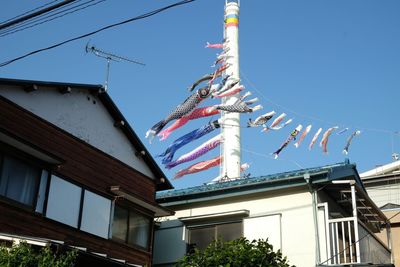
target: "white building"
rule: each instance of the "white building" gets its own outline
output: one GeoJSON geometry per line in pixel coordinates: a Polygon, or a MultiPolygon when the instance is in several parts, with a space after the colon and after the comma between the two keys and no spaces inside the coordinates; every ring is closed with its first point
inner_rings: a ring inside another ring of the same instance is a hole
{"type": "Polygon", "coordinates": [[[277,251],[279,248],[291,263],[299,267],[322,266],[392,266],[390,236],[383,242],[374,235],[387,226],[387,218],[368,196],[358,174],[355,165],[347,162],[333,165],[265,176],[211,184],[185,189],[160,192],[157,196],[158,202],[167,208],[175,211],[175,215],[163,218],[155,235],[153,261],[154,266],[171,266],[194,246],[203,248],[213,239],[219,237],[227,241],[243,236],[250,240],[262,238],[267,238],[277,251]]]}
{"type": "MultiPolygon", "coordinates": [[[[398,160],[391,163],[380,166],[360,174],[360,176],[365,186],[370,197],[388,218],[391,226],[390,230],[391,232],[394,263],[398,265],[400,264],[400,161],[398,160]]],[[[380,235],[380,237],[384,238],[385,232],[380,235]]]]}

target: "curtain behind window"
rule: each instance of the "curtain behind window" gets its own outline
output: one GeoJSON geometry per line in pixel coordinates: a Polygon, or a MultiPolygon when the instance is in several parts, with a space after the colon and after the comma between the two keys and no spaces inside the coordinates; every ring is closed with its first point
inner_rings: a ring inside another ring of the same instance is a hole
{"type": "Polygon", "coordinates": [[[24,204],[31,206],[33,206],[36,191],[39,180],[40,174],[40,170],[22,161],[12,157],[8,156],[4,156],[3,161],[0,179],[0,195],[4,196],[24,204]]]}
{"type": "Polygon", "coordinates": [[[131,211],[130,213],[129,226],[129,230],[128,243],[135,244],[145,248],[149,247],[148,246],[149,237],[150,229],[150,220],[147,218],[131,211]]]}

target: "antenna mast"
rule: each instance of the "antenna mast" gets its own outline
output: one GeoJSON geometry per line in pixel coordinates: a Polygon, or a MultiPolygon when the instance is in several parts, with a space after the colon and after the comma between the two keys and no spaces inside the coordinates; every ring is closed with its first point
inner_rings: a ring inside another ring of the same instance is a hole
{"type": "Polygon", "coordinates": [[[85,50],[87,53],[91,52],[97,56],[106,59],[107,61],[106,77],[104,85],[104,90],[107,91],[108,89],[109,78],[110,64],[111,61],[115,61],[117,62],[124,61],[140,65],[145,66],[145,64],[135,60],[120,56],[107,52],[104,51],[97,48],[93,45],[89,46],[89,44],[87,44],[85,48],[85,50]]]}
{"type": "MultiPolygon", "coordinates": [[[[220,175],[221,179],[236,179],[240,177],[241,155],[240,126],[240,113],[227,113],[223,112],[221,117],[223,122],[222,132],[224,140],[222,151],[223,161],[220,175]]],[[[239,39],[239,32],[238,28],[239,24],[239,14],[240,0],[233,1],[227,0],[225,1],[224,28],[224,34],[227,44],[227,58],[226,62],[229,66],[226,73],[231,75],[231,78],[239,80],[240,76],[239,69],[239,47],[238,43],[239,39]]],[[[226,97],[222,100],[222,104],[232,104],[239,100],[239,93],[236,94],[228,97],[226,97]]]]}

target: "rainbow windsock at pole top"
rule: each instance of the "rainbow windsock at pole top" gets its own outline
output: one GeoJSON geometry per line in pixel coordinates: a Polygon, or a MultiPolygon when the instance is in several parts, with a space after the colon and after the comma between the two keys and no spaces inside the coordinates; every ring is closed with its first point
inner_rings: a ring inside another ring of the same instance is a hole
{"type": "Polygon", "coordinates": [[[239,18],[237,14],[227,14],[225,17],[225,27],[227,28],[232,26],[234,27],[238,27],[239,23],[239,18]]]}

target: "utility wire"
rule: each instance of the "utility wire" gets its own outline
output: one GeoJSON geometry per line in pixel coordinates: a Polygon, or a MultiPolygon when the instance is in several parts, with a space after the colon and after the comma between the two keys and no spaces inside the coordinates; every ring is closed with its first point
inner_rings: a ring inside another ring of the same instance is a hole
{"type": "MultiPolygon", "coordinates": [[[[334,122],[333,122],[321,119],[317,117],[304,114],[298,112],[294,110],[274,102],[265,96],[261,91],[256,88],[255,84],[251,82],[248,78],[243,72],[241,69],[241,75],[250,85],[255,90],[264,98],[264,100],[272,104],[277,107],[287,111],[295,115],[308,119],[321,122],[325,124],[338,125],[340,126],[345,124],[334,122]]],[[[390,134],[397,132],[398,131],[393,131],[385,129],[359,127],[355,125],[355,126],[352,127],[355,129],[359,129],[363,131],[369,131],[390,134]]]]}
{"type": "Polygon", "coordinates": [[[0,37],[2,37],[18,32],[40,25],[45,23],[65,16],[90,7],[101,3],[107,0],[100,0],[97,2],[78,8],[77,7],[87,4],[87,3],[95,1],[96,0],[91,0],[91,1],[72,7],[68,9],[45,17],[37,20],[20,25],[17,25],[17,26],[3,32],[0,32],[0,37]],[[54,17],[55,15],[60,14],[61,12],[61,15],[54,17]],[[73,9],[72,11],[66,12],[64,12],[70,10],[73,9]],[[44,20],[46,18],[50,18],[46,20],[44,20]]]}
{"type": "Polygon", "coordinates": [[[0,30],[12,26],[16,24],[27,20],[48,12],[55,9],[73,2],[77,0],[65,0],[65,1],[40,10],[36,12],[26,15],[11,21],[5,23],[0,25],[0,30]]]}
{"type": "Polygon", "coordinates": [[[297,162],[293,160],[288,159],[284,159],[280,158],[274,159],[271,157],[271,155],[261,153],[246,149],[242,148],[242,150],[248,153],[259,156],[267,158],[275,161],[277,160],[281,161],[285,161],[290,162],[294,164],[301,169],[304,169],[304,167],[302,166],[297,162]]]}
{"type": "Polygon", "coordinates": [[[0,63],[0,67],[3,67],[17,61],[35,54],[52,49],[77,40],[87,37],[108,29],[111,28],[125,24],[133,21],[143,19],[152,16],[169,9],[178,6],[190,3],[195,1],[197,0],[185,0],[178,2],[155,10],[135,17],[126,20],[118,23],[112,24],[91,32],[75,37],[53,45],[30,52],[26,54],[10,60],[0,63]]]}
{"type": "MultiPolygon", "coordinates": [[[[15,24],[4,29],[0,30],[1,34],[5,32],[13,31],[14,29],[22,27],[33,23],[37,21],[40,21],[48,17],[44,17],[46,16],[52,16],[52,13],[57,12],[64,12],[64,10],[63,9],[82,1],[87,1],[85,0],[75,0],[75,1],[62,6],[48,11],[42,14],[40,14],[32,18],[30,18],[15,24]]],[[[94,0],[90,0],[92,1],[94,0]]]]}
{"type": "Polygon", "coordinates": [[[47,6],[55,2],[60,1],[58,0],[54,0],[46,4],[42,5],[38,7],[25,12],[19,15],[13,17],[4,21],[0,22],[0,25],[8,22],[15,19],[23,16],[27,14],[32,13],[32,12],[47,6]]]}

